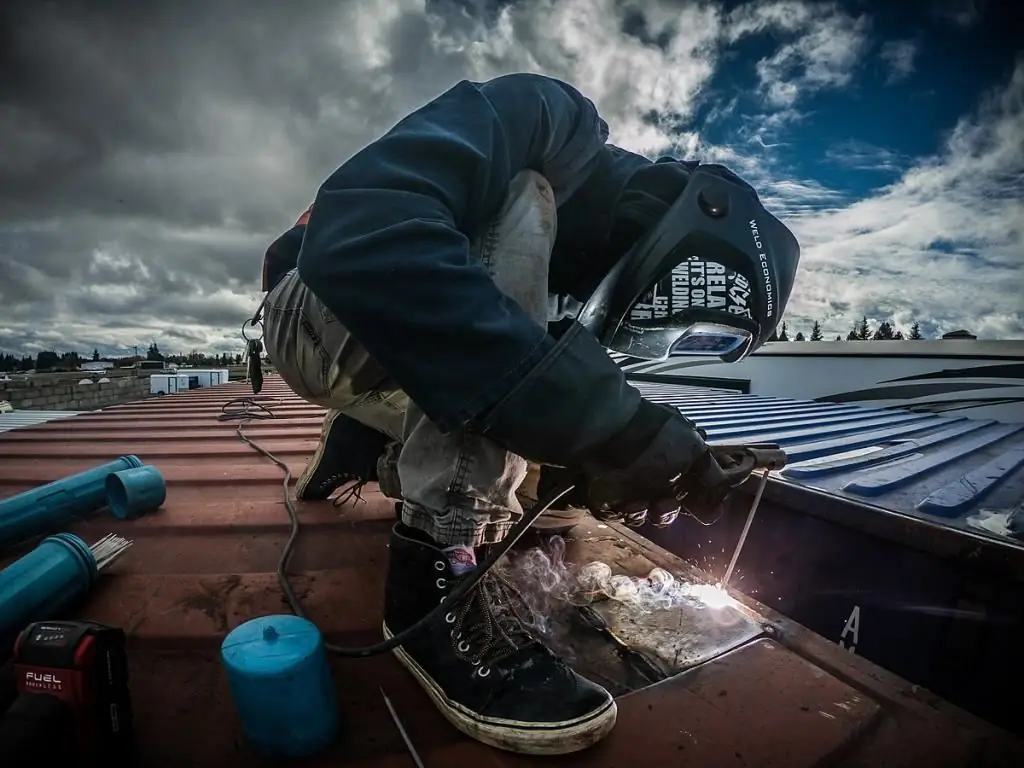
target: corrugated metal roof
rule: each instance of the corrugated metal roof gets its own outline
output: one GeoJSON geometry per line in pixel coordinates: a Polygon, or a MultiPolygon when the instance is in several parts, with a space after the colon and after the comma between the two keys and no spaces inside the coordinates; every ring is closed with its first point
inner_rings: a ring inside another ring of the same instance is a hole
{"type": "Polygon", "coordinates": [[[81,412],[75,411],[49,411],[18,410],[9,412],[0,412],[0,432],[43,423],[76,415],[81,412]]]}
{"type": "MultiPolygon", "coordinates": [[[[0,497],[49,482],[127,453],[161,469],[169,488],[162,510],[132,522],[118,521],[104,513],[71,529],[91,542],[111,531],[134,539],[135,545],[100,582],[79,614],[129,631],[133,697],[141,750],[147,766],[217,765],[223,768],[253,764],[241,738],[218,659],[219,642],[231,628],[254,616],[288,612],[274,574],[290,526],[281,498],[281,470],[237,439],[235,423],[218,419],[227,400],[248,394],[244,384],[237,383],[118,406],[0,434],[0,497]]],[[[914,691],[907,684],[752,602],[752,618],[783,628],[702,665],[700,675],[683,675],[619,698],[619,726],[603,744],[580,755],[544,761],[563,766],[700,766],[783,765],[792,768],[825,764],[843,766],[938,764],[938,756],[968,763],[988,744],[1005,743],[1020,756],[1020,743],[991,739],[986,725],[914,691]]],[[[394,508],[372,491],[364,500],[339,509],[330,502],[297,503],[302,529],[291,569],[297,593],[328,638],[350,647],[379,641],[387,542],[394,508]]],[[[345,728],[338,746],[311,765],[407,766],[407,752],[377,691],[384,687],[427,765],[528,766],[537,762],[488,749],[456,733],[392,656],[333,661],[345,728]]],[[[246,432],[299,474],[315,448],[323,411],[300,400],[271,376],[261,397],[275,418],[251,423],[246,432]]],[[[586,522],[570,541],[567,556],[577,563],[599,558],[643,574],[654,564],[684,572],[685,564],[630,532],[586,522]]]]}
{"type": "Polygon", "coordinates": [[[787,452],[791,463],[779,474],[784,481],[832,493],[853,503],[866,504],[917,517],[936,524],[988,535],[1006,542],[1014,541],[999,522],[1024,501],[1024,425],[840,404],[798,401],[650,383],[634,383],[651,400],[675,406],[707,430],[710,442],[778,442],[787,452]]]}

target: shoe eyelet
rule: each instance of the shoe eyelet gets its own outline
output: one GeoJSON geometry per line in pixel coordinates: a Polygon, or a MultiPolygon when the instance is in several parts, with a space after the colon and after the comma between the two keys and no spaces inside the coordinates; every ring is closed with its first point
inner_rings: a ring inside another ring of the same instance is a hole
{"type": "Polygon", "coordinates": [[[435,561],[434,565],[435,569],[436,570],[441,571],[445,570],[446,566],[446,564],[442,561],[435,561]]]}
{"type": "Polygon", "coordinates": [[[457,648],[460,652],[465,653],[470,649],[469,643],[465,641],[460,641],[457,648]]]}
{"type": "Polygon", "coordinates": [[[456,617],[454,612],[450,612],[445,616],[445,620],[447,624],[452,624],[456,621],[456,617]]]}
{"type": "Polygon", "coordinates": [[[490,673],[490,669],[486,667],[480,666],[482,667],[478,668],[476,674],[482,678],[488,676],[490,673]]]}
{"type": "Polygon", "coordinates": [[[445,600],[447,596],[446,595],[442,595],[439,601],[439,604],[442,604],[445,600]]]}
{"type": "Polygon", "coordinates": [[[445,578],[439,578],[435,581],[436,585],[439,589],[443,589],[445,588],[447,583],[445,578]]]}
{"type": "Polygon", "coordinates": [[[480,666],[481,662],[479,659],[472,661],[472,666],[476,667],[480,666]]]}

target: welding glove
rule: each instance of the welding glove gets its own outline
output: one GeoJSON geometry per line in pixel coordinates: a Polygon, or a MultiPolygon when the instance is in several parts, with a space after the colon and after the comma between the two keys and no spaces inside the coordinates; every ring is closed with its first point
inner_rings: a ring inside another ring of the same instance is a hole
{"type": "MultiPolygon", "coordinates": [[[[682,510],[706,523],[716,520],[723,500],[746,477],[727,473],[706,441],[706,433],[674,409],[642,400],[635,416],[618,434],[585,457],[578,465],[584,479],[586,504],[595,517],[637,527],[647,522],[660,527],[670,525],[682,510]]],[[[726,455],[721,458],[728,463],[734,460],[726,455]]]]}

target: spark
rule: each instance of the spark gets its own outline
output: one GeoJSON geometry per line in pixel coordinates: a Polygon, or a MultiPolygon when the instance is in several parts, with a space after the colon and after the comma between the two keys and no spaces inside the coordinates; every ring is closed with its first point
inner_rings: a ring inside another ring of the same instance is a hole
{"type": "Polygon", "coordinates": [[[694,584],[688,585],[687,592],[691,597],[709,608],[717,610],[728,608],[737,608],[738,602],[720,584],[694,584]]]}

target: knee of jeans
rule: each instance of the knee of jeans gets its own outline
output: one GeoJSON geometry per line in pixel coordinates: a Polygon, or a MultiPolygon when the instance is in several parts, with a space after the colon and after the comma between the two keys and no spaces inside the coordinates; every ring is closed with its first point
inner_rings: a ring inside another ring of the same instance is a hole
{"type": "Polygon", "coordinates": [[[526,195],[532,203],[542,208],[554,211],[556,207],[554,191],[548,180],[540,172],[529,169],[518,172],[510,184],[510,199],[526,195]]]}
{"type": "Polygon", "coordinates": [[[514,177],[509,187],[509,194],[503,214],[516,207],[525,205],[536,209],[539,213],[540,222],[544,232],[553,242],[557,232],[557,209],[553,189],[547,179],[541,174],[533,170],[528,169],[520,172],[514,177]]]}

